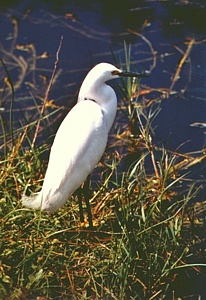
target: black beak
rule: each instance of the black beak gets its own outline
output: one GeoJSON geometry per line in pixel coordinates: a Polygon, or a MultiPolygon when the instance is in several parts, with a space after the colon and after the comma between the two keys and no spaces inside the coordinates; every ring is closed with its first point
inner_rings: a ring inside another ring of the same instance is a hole
{"type": "Polygon", "coordinates": [[[127,71],[123,71],[117,74],[121,77],[135,77],[142,78],[149,77],[149,75],[145,73],[138,73],[127,71]]]}

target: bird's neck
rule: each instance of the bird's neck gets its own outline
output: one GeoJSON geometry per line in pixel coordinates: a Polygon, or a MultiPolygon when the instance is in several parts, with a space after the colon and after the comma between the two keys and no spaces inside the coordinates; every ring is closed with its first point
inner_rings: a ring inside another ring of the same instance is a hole
{"type": "Polygon", "coordinates": [[[85,81],[82,85],[79,94],[78,98],[78,102],[82,101],[89,100],[95,101],[98,105],[100,105],[106,121],[107,125],[108,133],[113,123],[114,119],[116,115],[117,105],[117,100],[116,95],[113,89],[108,85],[104,83],[98,84],[96,81],[94,85],[88,85],[87,81],[85,81]]]}

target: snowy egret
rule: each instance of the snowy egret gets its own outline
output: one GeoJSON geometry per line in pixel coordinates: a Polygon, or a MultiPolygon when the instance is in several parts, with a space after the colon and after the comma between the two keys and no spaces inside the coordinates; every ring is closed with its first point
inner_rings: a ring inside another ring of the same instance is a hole
{"type": "MultiPolygon", "coordinates": [[[[123,71],[107,63],[100,63],[91,69],[84,80],[80,89],[77,103],[70,111],[61,124],[56,134],[51,150],[48,164],[42,188],[40,192],[30,196],[22,195],[22,201],[24,206],[48,212],[54,212],[64,205],[68,198],[78,189],[91,173],[101,158],[106,148],[108,138],[108,134],[115,118],[117,107],[117,98],[113,89],[105,83],[109,80],[117,78],[122,76],[127,77],[146,77],[142,74],[123,71]]],[[[92,219],[89,201],[85,199],[88,212],[89,225],[92,227],[92,219]]],[[[80,215],[80,219],[83,220],[82,204],[79,200],[80,215]]]]}

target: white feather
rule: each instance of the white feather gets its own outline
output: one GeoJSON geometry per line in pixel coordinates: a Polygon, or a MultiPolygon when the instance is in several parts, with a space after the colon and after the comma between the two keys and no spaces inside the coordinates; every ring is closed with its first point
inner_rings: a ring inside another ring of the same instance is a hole
{"type": "Polygon", "coordinates": [[[116,95],[111,87],[105,84],[105,81],[117,77],[111,74],[112,71],[117,70],[114,66],[107,64],[99,64],[91,70],[83,82],[79,95],[78,102],[68,114],[63,121],[58,130],[51,149],[48,166],[41,191],[39,193],[29,196],[23,195],[22,200],[23,205],[35,209],[40,208],[44,211],[52,212],[58,210],[67,200],[76,189],[85,181],[87,177],[93,170],[103,155],[107,143],[108,135],[116,114],[117,102],[116,95]]]}

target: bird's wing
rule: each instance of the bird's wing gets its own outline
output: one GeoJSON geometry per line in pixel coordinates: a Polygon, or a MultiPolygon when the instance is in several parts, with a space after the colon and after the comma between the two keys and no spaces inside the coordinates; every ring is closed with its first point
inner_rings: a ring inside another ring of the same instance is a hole
{"type": "Polygon", "coordinates": [[[86,100],[76,104],[63,121],[58,130],[51,150],[48,167],[46,173],[43,187],[45,191],[51,193],[67,184],[67,190],[69,189],[72,194],[81,184],[92,171],[102,156],[106,146],[108,133],[106,127],[104,116],[100,106],[96,103],[89,100],[86,100]]]}

